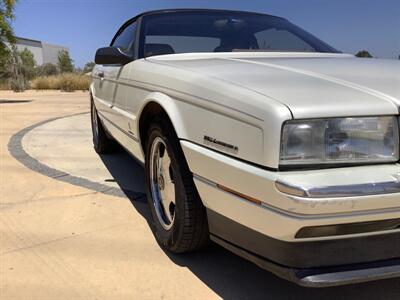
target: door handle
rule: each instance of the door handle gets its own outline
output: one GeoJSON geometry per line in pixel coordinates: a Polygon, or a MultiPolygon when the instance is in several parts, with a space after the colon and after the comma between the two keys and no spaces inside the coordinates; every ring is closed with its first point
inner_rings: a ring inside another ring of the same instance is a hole
{"type": "Polygon", "coordinates": [[[100,71],[102,72],[98,72],[97,74],[100,79],[104,79],[104,72],[100,71]]]}

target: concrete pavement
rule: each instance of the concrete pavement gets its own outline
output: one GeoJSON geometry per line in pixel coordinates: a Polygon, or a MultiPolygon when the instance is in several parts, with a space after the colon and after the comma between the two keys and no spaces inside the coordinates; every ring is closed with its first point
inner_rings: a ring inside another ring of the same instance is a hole
{"type": "Polygon", "coordinates": [[[155,241],[149,225],[149,212],[145,201],[143,171],[140,165],[122,150],[115,155],[99,156],[92,150],[89,124],[88,93],[32,92],[17,94],[0,90],[0,299],[214,299],[218,298],[237,299],[355,299],[390,299],[400,296],[400,279],[395,279],[356,285],[324,289],[306,289],[282,280],[215,245],[204,251],[184,256],[176,256],[164,252],[155,241]]]}

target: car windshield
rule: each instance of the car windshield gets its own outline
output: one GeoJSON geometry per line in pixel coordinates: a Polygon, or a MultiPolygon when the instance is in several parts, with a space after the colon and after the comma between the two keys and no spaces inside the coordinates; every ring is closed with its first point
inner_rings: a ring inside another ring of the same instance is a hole
{"type": "Polygon", "coordinates": [[[181,53],[214,52],[255,51],[282,52],[312,52],[339,53],[335,49],[298,27],[283,18],[253,13],[216,11],[176,11],[172,12],[149,14],[143,18],[143,29],[142,47],[141,52],[144,57],[155,55],[181,53]]]}

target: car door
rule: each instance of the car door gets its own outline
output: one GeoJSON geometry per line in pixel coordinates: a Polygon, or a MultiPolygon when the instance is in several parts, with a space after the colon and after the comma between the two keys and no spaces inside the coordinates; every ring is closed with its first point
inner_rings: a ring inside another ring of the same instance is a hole
{"type": "MultiPolygon", "coordinates": [[[[130,92],[130,86],[126,84],[129,80],[130,70],[129,64],[121,66],[108,66],[107,74],[105,74],[113,85],[110,89],[113,91],[112,114],[110,117],[110,121],[114,123],[114,125],[127,134],[129,134],[129,123],[130,115],[126,111],[127,102],[130,92]]],[[[111,46],[120,48],[120,49],[134,58],[134,54],[137,26],[137,21],[134,21],[123,27],[114,39],[111,46]]]]}
{"type": "MultiPolygon", "coordinates": [[[[114,65],[103,65],[96,68],[95,75],[99,76],[98,93],[98,97],[105,106],[102,112],[104,117],[116,127],[121,130],[126,130],[124,124],[126,124],[123,113],[126,108],[126,94],[123,85],[121,88],[118,83],[122,80],[128,78],[129,72],[129,68],[125,65],[116,64],[114,65]]],[[[128,24],[127,24],[118,31],[111,44],[111,47],[117,47],[126,53],[133,55],[133,48],[136,32],[136,22],[134,21],[128,24]]]]}
{"type": "Polygon", "coordinates": [[[96,65],[92,72],[92,78],[94,86],[93,93],[93,97],[96,102],[96,108],[99,113],[101,117],[109,118],[110,113],[111,115],[111,110],[113,99],[112,94],[114,93],[109,89],[110,85],[108,81],[105,80],[105,74],[106,66],[102,65],[96,65]]]}
{"type": "Polygon", "coordinates": [[[94,70],[93,79],[94,77],[94,97],[96,101],[96,107],[101,116],[109,120],[112,118],[113,114],[112,108],[114,100],[115,88],[116,87],[115,80],[121,67],[117,66],[103,65],[98,65],[94,70]]]}

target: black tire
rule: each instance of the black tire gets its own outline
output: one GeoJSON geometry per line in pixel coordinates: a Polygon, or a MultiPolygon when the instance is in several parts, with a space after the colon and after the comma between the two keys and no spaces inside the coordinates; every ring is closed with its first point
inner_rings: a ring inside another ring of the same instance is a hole
{"type": "Polygon", "coordinates": [[[146,141],[146,159],[145,168],[147,187],[147,198],[151,211],[153,222],[153,231],[159,244],[168,251],[175,253],[185,253],[200,249],[209,243],[209,233],[206,212],[193,181],[193,177],[186,162],[184,155],[173,127],[168,121],[162,118],[157,118],[149,128],[146,141]],[[174,220],[170,229],[166,230],[162,225],[157,214],[151,190],[150,159],[153,142],[156,138],[163,140],[171,162],[170,169],[172,173],[175,190],[174,220]]]}
{"type": "Polygon", "coordinates": [[[91,121],[93,141],[94,150],[99,154],[104,154],[111,153],[115,151],[115,142],[107,136],[106,132],[100,119],[97,112],[96,108],[94,104],[93,99],[91,99],[91,121]]]}

